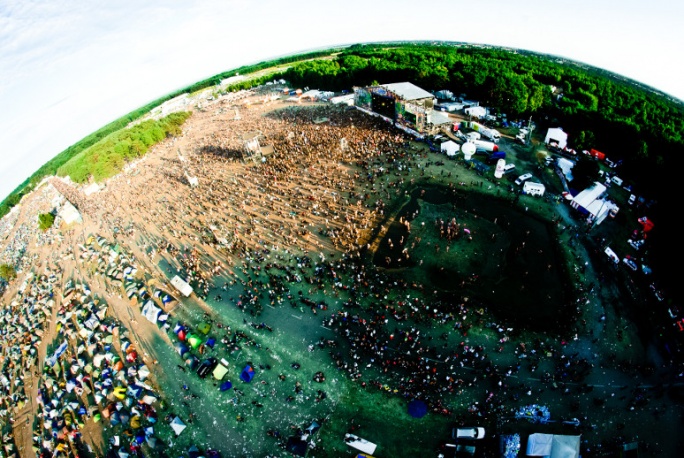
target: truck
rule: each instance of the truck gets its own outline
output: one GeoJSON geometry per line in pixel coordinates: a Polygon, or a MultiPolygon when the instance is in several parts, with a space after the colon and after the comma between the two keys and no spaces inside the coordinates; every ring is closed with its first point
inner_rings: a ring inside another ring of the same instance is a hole
{"type": "Polygon", "coordinates": [[[495,152],[498,151],[498,146],[493,142],[482,140],[469,140],[474,144],[475,144],[477,151],[491,152],[495,152]]]}
{"type": "Polygon", "coordinates": [[[502,135],[495,129],[489,128],[479,123],[472,121],[463,121],[461,124],[462,127],[467,128],[480,133],[482,137],[483,137],[497,144],[502,135]]]}
{"type": "Polygon", "coordinates": [[[492,164],[496,163],[499,159],[505,159],[507,154],[503,151],[493,151],[486,159],[486,163],[488,164],[492,164]]]}

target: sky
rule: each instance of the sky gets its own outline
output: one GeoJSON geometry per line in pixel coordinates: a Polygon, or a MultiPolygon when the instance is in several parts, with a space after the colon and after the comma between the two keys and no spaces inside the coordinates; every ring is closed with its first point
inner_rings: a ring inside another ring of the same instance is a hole
{"type": "Polygon", "coordinates": [[[522,0],[433,0],[426,2],[397,0],[293,1],[253,0],[116,0],[0,0],[0,201],[48,160],[94,131],[125,114],[175,90],[227,70],[277,57],[315,49],[363,42],[409,40],[443,40],[512,47],[564,57],[615,72],[684,100],[684,3],[680,0],[522,0]]]}

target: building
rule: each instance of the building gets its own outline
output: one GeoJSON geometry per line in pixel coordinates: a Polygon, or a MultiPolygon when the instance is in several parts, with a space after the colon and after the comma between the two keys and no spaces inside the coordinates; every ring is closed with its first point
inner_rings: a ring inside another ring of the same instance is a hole
{"type": "Polygon", "coordinates": [[[423,134],[430,131],[434,125],[432,117],[434,112],[435,98],[431,93],[409,82],[402,82],[362,88],[354,87],[354,96],[355,106],[361,109],[378,115],[400,127],[423,134]]]}
{"type": "Polygon", "coordinates": [[[564,132],[562,128],[559,127],[555,128],[549,128],[545,138],[545,142],[548,146],[552,144],[556,146],[560,149],[565,149],[567,145],[568,134],[564,132]]]}
{"type": "Polygon", "coordinates": [[[574,197],[570,203],[571,207],[574,208],[582,214],[586,216],[587,222],[597,225],[601,223],[608,216],[614,217],[620,209],[614,202],[602,198],[606,191],[606,187],[599,182],[595,182],[592,186],[584,190],[574,197]]]}

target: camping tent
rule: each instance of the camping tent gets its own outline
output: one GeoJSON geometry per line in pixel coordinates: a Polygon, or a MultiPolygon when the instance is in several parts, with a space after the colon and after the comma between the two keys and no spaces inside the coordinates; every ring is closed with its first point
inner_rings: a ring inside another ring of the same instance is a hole
{"type": "Polygon", "coordinates": [[[178,416],[176,416],[171,423],[171,426],[177,436],[181,434],[182,432],[186,427],[186,425],[182,422],[178,416]]]}
{"type": "Polygon", "coordinates": [[[580,439],[581,436],[557,435],[536,433],[529,436],[526,452],[527,456],[542,456],[552,458],[575,458],[579,457],[580,439]]]}
{"type": "Polygon", "coordinates": [[[241,380],[242,380],[247,383],[251,382],[255,374],[254,370],[251,365],[247,365],[242,371],[240,376],[241,380]]]}
{"type": "Polygon", "coordinates": [[[221,359],[220,363],[217,365],[213,372],[213,377],[217,380],[222,380],[228,371],[228,362],[223,359],[221,359]]]}
{"type": "Polygon", "coordinates": [[[151,322],[156,324],[159,316],[162,310],[156,306],[152,300],[148,300],[143,307],[142,312],[143,316],[151,322]]]}
{"type": "Polygon", "coordinates": [[[203,343],[201,337],[195,334],[189,334],[187,337],[187,342],[195,349],[197,348],[203,343]]]}
{"type": "Polygon", "coordinates": [[[426,415],[428,408],[426,404],[420,400],[416,399],[409,402],[408,407],[408,412],[412,417],[416,418],[420,418],[426,415]]]}

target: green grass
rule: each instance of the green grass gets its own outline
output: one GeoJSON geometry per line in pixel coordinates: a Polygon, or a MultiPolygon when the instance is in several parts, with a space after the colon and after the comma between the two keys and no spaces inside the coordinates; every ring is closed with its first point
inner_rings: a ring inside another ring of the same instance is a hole
{"type": "Polygon", "coordinates": [[[120,130],[106,137],[73,157],[56,170],[59,176],[69,176],[75,183],[85,183],[92,177],[97,183],[120,172],[127,163],[141,157],[154,145],[168,137],[178,135],[181,131],[180,127],[189,116],[191,112],[177,112],[159,120],[149,120],[127,129],[120,130]]]}

